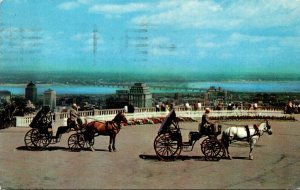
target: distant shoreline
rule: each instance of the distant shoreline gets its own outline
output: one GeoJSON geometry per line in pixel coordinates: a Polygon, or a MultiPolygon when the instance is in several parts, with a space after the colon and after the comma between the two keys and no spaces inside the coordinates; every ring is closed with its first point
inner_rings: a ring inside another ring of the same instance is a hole
{"type": "MultiPolygon", "coordinates": [[[[155,94],[158,93],[195,93],[199,92],[202,88],[202,92],[209,88],[213,86],[217,89],[220,87],[223,90],[231,92],[250,93],[300,93],[300,81],[257,81],[235,81],[227,82],[229,81],[219,82],[198,82],[166,82],[162,83],[150,82],[145,82],[146,86],[150,87],[150,91],[155,94]],[[157,87],[151,89],[151,85],[155,86],[157,87]],[[182,89],[187,89],[185,90],[179,90],[182,89]]],[[[80,94],[82,95],[115,94],[117,90],[128,90],[129,86],[124,85],[123,87],[121,83],[114,85],[114,83],[100,85],[102,84],[77,84],[69,83],[71,84],[57,83],[36,83],[38,94],[43,94],[43,92],[49,89],[55,90],[57,94],[80,94]]],[[[5,90],[9,90],[12,94],[17,95],[24,94],[25,89],[27,85],[26,83],[0,83],[0,91],[5,90]]]]}
{"type": "MultiPolygon", "coordinates": [[[[17,87],[22,86],[26,87],[27,85],[27,83],[0,83],[0,86],[16,86],[17,87]]],[[[49,85],[49,86],[54,84],[46,83],[39,83],[35,85],[46,85],[44,86],[48,85],[49,85]]],[[[63,85],[62,83],[61,85],[63,85]]]]}

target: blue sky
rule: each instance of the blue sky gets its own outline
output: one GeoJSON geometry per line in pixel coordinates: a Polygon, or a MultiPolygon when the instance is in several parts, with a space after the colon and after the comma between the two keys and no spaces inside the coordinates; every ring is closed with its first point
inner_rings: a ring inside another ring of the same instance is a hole
{"type": "Polygon", "coordinates": [[[0,0],[0,70],[5,71],[69,71],[100,72],[165,73],[206,73],[210,72],[242,74],[246,73],[273,74],[300,74],[300,0],[214,0],[210,1],[202,0],[127,0],[21,0],[0,0]]]}

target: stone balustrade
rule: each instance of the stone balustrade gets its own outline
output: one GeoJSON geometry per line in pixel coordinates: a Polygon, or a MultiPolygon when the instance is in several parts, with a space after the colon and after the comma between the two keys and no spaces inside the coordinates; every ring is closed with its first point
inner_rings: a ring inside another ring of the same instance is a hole
{"type": "MultiPolygon", "coordinates": [[[[286,116],[283,111],[277,110],[213,110],[210,114],[211,117],[236,117],[247,116],[251,117],[260,116],[276,117],[278,118],[286,116]]],[[[104,121],[108,121],[113,119],[116,114],[120,111],[124,111],[124,109],[112,109],[98,110],[94,110],[86,111],[79,111],[80,117],[87,119],[88,122],[93,120],[104,121]]],[[[155,108],[139,108],[135,109],[134,113],[125,113],[127,120],[135,119],[139,119],[161,117],[165,117],[168,113],[168,111],[158,112],[155,111],[155,108]]],[[[205,110],[188,110],[184,108],[180,107],[176,107],[175,110],[177,117],[188,117],[196,119],[200,119],[204,111],[205,110]]],[[[68,112],[56,112],[52,113],[53,123],[55,125],[64,126],[66,125],[69,114],[68,112]]],[[[36,114],[24,116],[16,116],[16,127],[28,127],[35,115],[36,114]]]]}

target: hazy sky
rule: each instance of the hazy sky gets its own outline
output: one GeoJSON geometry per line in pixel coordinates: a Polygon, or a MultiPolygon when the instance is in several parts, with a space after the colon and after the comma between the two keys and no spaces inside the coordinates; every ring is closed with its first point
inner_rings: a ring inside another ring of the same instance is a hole
{"type": "Polygon", "coordinates": [[[186,74],[190,72],[199,72],[242,73],[246,72],[263,73],[293,73],[300,74],[300,0],[214,0],[210,1],[200,0],[109,0],[0,0],[0,70],[19,71],[25,70],[44,71],[60,70],[73,71],[96,71],[133,72],[137,73],[146,72],[181,72],[186,74]]]}

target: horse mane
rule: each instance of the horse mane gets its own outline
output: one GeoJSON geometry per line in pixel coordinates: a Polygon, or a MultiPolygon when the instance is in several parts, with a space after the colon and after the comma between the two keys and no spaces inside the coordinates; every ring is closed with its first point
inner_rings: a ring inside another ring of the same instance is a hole
{"type": "Polygon", "coordinates": [[[117,114],[112,121],[117,123],[120,122],[121,122],[120,119],[120,115],[121,117],[122,112],[118,112],[117,114]]]}

